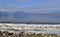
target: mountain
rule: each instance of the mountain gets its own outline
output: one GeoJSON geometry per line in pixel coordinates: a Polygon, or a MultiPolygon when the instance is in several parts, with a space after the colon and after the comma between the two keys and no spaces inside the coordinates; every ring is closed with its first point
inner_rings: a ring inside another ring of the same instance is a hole
{"type": "Polygon", "coordinates": [[[60,12],[57,13],[57,12],[51,12],[51,13],[40,13],[40,14],[36,14],[37,13],[23,12],[23,11],[6,12],[6,11],[0,11],[0,22],[3,22],[4,23],[4,22],[7,23],[8,22],[8,23],[16,23],[17,22],[17,23],[35,23],[36,24],[36,23],[60,23],[60,18],[59,18],[60,16],[57,17],[57,16],[54,15],[53,17],[52,16],[50,16],[51,14],[60,14],[60,12]],[[47,16],[45,16],[47,14],[48,14],[47,16]],[[44,15],[44,16],[41,16],[41,15],[44,15]],[[48,15],[49,15],[49,16],[48,15]]]}
{"type": "Polygon", "coordinates": [[[17,11],[13,12],[12,11],[12,15],[16,18],[23,18],[31,14],[32,13],[27,12],[17,11]]]}
{"type": "Polygon", "coordinates": [[[0,15],[5,15],[10,14],[8,12],[4,11],[0,11],[0,15]]]}
{"type": "Polygon", "coordinates": [[[32,13],[20,11],[9,12],[5,11],[0,11],[0,18],[4,18],[4,19],[8,17],[12,18],[13,17],[18,18],[22,18],[27,16],[31,14],[32,13]]]}
{"type": "Polygon", "coordinates": [[[0,11],[0,18],[7,18],[9,16],[9,12],[5,11],[0,11]]]}

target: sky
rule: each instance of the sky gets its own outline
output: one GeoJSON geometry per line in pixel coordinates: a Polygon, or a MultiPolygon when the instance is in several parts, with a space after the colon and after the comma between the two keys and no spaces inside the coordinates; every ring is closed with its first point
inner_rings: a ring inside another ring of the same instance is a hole
{"type": "Polygon", "coordinates": [[[40,12],[44,13],[57,11],[60,10],[60,0],[0,0],[0,11],[19,11],[32,12],[32,13],[35,12],[40,12]]]}

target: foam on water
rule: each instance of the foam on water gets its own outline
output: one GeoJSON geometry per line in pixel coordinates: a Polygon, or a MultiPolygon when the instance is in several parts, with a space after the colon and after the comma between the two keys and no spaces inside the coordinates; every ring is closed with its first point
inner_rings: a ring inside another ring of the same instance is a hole
{"type": "MultiPolygon", "coordinates": [[[[45,26],[49,27],[51,26],[54,27],[60,27],[60,24],[53,24],[55,25],[49,24],[14,24],[10,23],[12,24],[6,23],[0,23],[0,26],[5,26],[3,25],[12,26],[20,27],[18,26],[29,27],[34,27],[32,28],[39,27],[47,27],[45,26]]],[[[38,31],[34,30],[25,30],[25,32],[30,32],[41,33],[49,33],[47,34],[54,33],[60,35],[60,30],[36,30],[38,31]]],[[[0,29],[2,31],[4,31],[4,29],[2,30],[0,29]]],[[[6,29],[5,31],[7,31],[6,29]]],[[[22,31],[24,31],[23,29],[22,31]]],[[[19,32],[21,32],[20,30],[19,32]]],[[[9,31],[9,30],[8,29],[8,31],[9,31]]],[[[14,31],[14,30],[13,29],[13,31],[14,31]]]]}

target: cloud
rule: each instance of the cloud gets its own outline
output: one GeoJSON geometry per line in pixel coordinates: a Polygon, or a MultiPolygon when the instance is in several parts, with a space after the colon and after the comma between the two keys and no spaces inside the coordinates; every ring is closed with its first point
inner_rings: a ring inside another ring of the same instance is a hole
{"type": "Polygon", "coordinates": [[[0,11],[10,11],[8,12],[12,11],[10,12],[15,11],[19,11],[30,12],[41,12],[45,13],[52,12],[59,10],[60,10],[60,8],[45,8],[33,7],[25,7],[23,8],[19,7],[15,7],[13,8],[0,8],[0,11]]]}
{"type": "Polygon", "coordinates": [[[45,8],[33,7],[27,7],[25,8],[21,8],[18,10],[29,12],[44,12],[45,10],[45,12],[49,11],[53,11],[60,10],[60,8],[45,8]]]}

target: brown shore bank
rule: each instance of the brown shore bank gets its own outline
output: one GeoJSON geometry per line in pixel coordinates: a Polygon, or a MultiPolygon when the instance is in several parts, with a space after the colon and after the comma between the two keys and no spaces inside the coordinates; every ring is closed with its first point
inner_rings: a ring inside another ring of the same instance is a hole
{"type": "Polygon", "coordinates": [[[60,36],[59,36],[56,34],[42,34],[44,33],[37,34],[33,32],[31,32],[27,33],[23,31],[24,32],[15,33],[17,32],[11,32],[13,33],[6,31],[0,31],[0,37],[60,37],[60,36]]]}

